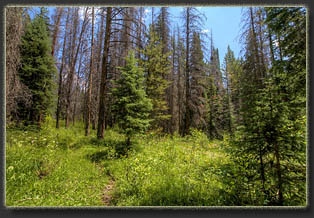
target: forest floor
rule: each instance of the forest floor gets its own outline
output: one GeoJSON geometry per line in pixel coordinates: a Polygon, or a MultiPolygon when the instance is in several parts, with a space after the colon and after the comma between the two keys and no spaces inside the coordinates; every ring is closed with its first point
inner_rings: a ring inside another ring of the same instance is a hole
{"type": "Polygon", "coordinates": [[[134,138],[132,149],[125,151],[124,136],[112,129],[105,131],[105,137],[101,140],[96,139],[96,131],[92,131],[89,137],[84,136],[83,123],[77,123],[74,127],[55,129],[53,120],[49,121],[40,131],[29,128],[13,128],[7,127],[6,134],[6,206],[59,206],[141,206],[220,205],[224,204],[222,191],[226,188],[225,179],[226,167],[230,165],[228,157],[221,147],[222,141],[209,141],[205,135],[197,131],[193,131],[191,136],[187,137],[160,135],[153,132],[146,135],[139,135],[134,138]]]}

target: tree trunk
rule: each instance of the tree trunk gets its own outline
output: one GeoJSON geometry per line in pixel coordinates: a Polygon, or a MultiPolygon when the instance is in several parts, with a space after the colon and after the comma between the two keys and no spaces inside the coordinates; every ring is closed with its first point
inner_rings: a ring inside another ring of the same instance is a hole
{"type": "Polygon", "coordinates": [[[91,97],[92,91],[93,69],[93,56],[94,38],[94,7],[92,7],[92,28],[91,32],[92,36],[91,43],[91,50],[90,65],[89,82],[88,90],[87,103],[87,108],[86,121],[85,132],[85,136],[88,136],[90,133],[89,126],[90,126],[91,108],[91,97]]]}
{"type": "Polygon", "coordinates": [[[67,37],[66,30],[68,29],[69,19],[69,10],[71,9],[68,9],[67,13],[66,24],[63,43],[62,59],[59,76],[58,96],[57,104],[56,115],[56,128],[59,128],[59,120],[61,109],[61,102],[62,84],[62,75],[64,66],[65,58],[66,45],[67,37]]]}
{"type": "MultiPolygon", "coordinates": [[[[82,36],[86,26],[87,20],[87,14],[88,8],[86,8],[85,13],[85,15],[82,27],[79,38],[78,45],[76,49],[76,51],[70,70],[68,81],[67,93],[66,106],[66,123],[65,127],[67,128],[69,126],[70,118],[70,112],[71,94],[72,86],[74,75],[75,67],[77,60],[78,55],[82,40],[82,36]]],[[[74,39],[75,41],[75,38],[74,39]]]]}
{"type": "Polygon", "coordinates": [[[276,167],[278,182],[277,186],[278,190],[278,201],[279,199],[278,203],[281,207],[283,204],[284,198],[283,200],[282,186],[281,169],[280,162],[279,147],[277,142],[275,146],[275,148],[274,146],[276,161],[276,167]]]}
{"type": "Polygon", "coordinates": [[[257,39],[256,33],[254,25],[255,23],[254,21],[253,10],[251,6],[250,11],[250,17],[251,23],[250,21],[252,33],[253,39],[254,51],[255,55],[256,67],[257,65],[256,79],[258,82],[258,84],[261,84],[262,74],[260,67],[260,59],[258,54],[258,50],[257,39]]]}
{"type": "Polygon", "coordinates": [[[105,91],[107,75],[107,66],[109,49],[110,35],[111,31],[111,27],[112,17],[111,18],[112,11],[112,7],[107,7],[106,23],[106,27],[104,45],[104,50],[102,62],[102,69],[101,80],[99,96],[100,96],[99,103],[99,112],[98,121],[97,138],[99,138],[99,139],[104,137],[104,126],[105,110],[104,105],[105,107],[105,91]]]}
{"type": "Polygon", "coordinates": [[[175,38],[175,33],[173,34],[172,43],[172,50],[173,48],[172,57],[172,65],[171,82],[172,82],[171,85],[170,96],[171,94],[170,108],[171,120],[170,125],[171,123],[170,130],[172,136],[176,130],[177,131],[176,127],[175,116],[175,109],[174,111],[175,103],[175,89],[174,85],[175,81],[175,57],[176,53],[175,38]]]}
{"type": "Polygon", "coordinates": [[[54,23],[55,27],[53,32],[52,43],[52,57],[54,57],[55,50],[56,46],[57,36],[59,32],[59,26],[60,22],[63,12],[64,8],[62,6],[61,8],[57,8],[57,19],[55,25],[54,23]]]}
{"type": "Polygon", "coordinates": [[[190,109],[189,105],[190,99],[190,91],[189,76],[190,78],[189,71],[189,47],[190,23],[190,15],[189,8],[187,8],[186,21],[186,76],[185,80],[186,86],[186,102],[185,109],[186,107],[185,118],[185,135],[189,134],[190,124],[191,123],[190,116],[190,109]]]}
{"type": "Polygon", "coordinates": [[[77,78],[76,87],[75,85],[76,90],[74,102],[73,113],[72,120],[72,124],[74,127],[75,121],[76,109],[77,103],[77,99],[76,99],[78,94],[80,90],[79,89],[79,81],[80,77],[79,76],[82,64],[82,55],[83,57],[82,53],[80,56],[79,63],[79,67],[77,73],[77,78]]]}
{"type": "Polygon", "coordinates": [[[100,28],[97,41],[97,53],[96,51],[97,57],[95,57],[96,61],[96,67],[95,76],[93,84],[94,84],[93,95],[93,101],[92,105],[93,111],[92,117],[93,121],[93,130],[97,129],[96,128],[96,122],[98,119],[98,110],[99,104],[98,106],[99,100],[100,81],[101,75],[101,68],[102,54],[102,50],[104,35],[104,27],[105,13],[104,15],[105,9],[102,10],[102,15],[101,19],[100,28]]]}

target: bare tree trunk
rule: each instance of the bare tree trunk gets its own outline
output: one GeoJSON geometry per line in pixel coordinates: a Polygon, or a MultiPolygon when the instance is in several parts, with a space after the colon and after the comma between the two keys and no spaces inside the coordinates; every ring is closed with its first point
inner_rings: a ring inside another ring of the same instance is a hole
{"type": "Polygon", "coordinates": [[[66,32],[68,28],[69,20],[70,9],[68,9],[67,13],[66,24],[63,43],[62,60],[59,74],[59,78],[58,95],[57,105],[56,114],[56,128],[59,128],[59,120],[61,108],[61,102],[62,84],[62,77],[64,65],[65,59],[66,44],[67,38],[67,34],[66,32]]]}
{"type": "Polygon", "coordinates": [[[190,109],[189,105],[190,99],[190,90],[189,77],[190,79],[189,70],[189,45],[190,25],[190,8],[187,8],[186,19],[186,76],[185,80],[186,86],[186,102],[185,109],[186,107],[185,116],[185,134],[189,134],[190,124],[191,123],[190,116],[190,109]]]}
{"type": "Polygon", "coordinates": [[[258,14],[258,19],[259,17],[258,24],[259,30],[258,30],[260,46],[261,64],[260,62],[261,66],[260,65],[261,69],[261,75],[263,79],[265,76],[264,74],[266,70],[267,66],[265,64],[264,46],[263,32],[262,27],[263,20],[262,17],[262,11],[260,10],[258,14]]]}
{"type": "Polygon", "coordinates": [[[94,38],[94,7],[92,7],[92,28],[91,32],[92,36],[91,43],[91,50],[90,65],[89,82],[88,90],[87,103],[87,108],[86,121],[85,132],[85,136],[88,136],[90,133],[89,126],[90,126],[91,108],[91,97],[92,91],[93,69],[93,56],[94,38]]]}
{"type": "Polygon", "coordinates": [[[87,20],[87,14],[88,8],[86,8],[85,13],[84,19],[78,42],[78,46],[77,46],[73,61],[71,67],[68,80],[68,86],[66,102],[66,123],[65,127],[67,128],[69,126],[70,118],[70,110],[71,96],[71,92],[73,80],[74,75],[75,67],[77,60],[78,55],[82,40],[82,36],[86,26],[87,20]]]}
{"type": "Polygon", "coordinates": [[[182,93],[184,88],[181,84],[181,80],[182,74],[181,76],[182,71],[181,71],[183,63],[182,64],[181,54],[182,56],[184,52],[182,48],[181,40],[180,35],[180,30],[178,27],[177,34],[177,40],[178,44],[177,57],[178,68],[177,71],[178,76],[177,81],[177,92],[178,100],[177,104],[178,110],[178,129],[180,134],[183,134],[182,129],[182,93]]]}
{"type": "Polygon", "coordinates": [[[175,116],[175,112],[174,108],[175,106],[175,89],[174,85],[175,81],[175,58],[176,52],[175,37],[175,33],[173,34],[172,43],[172,50],[173,48],[172,57],[172,70],[171,79],[170,100],[170,108],[171,120],[170,125],[171,123],[170,130],[172,136],[177,129],[176,130],[175,116]]]}
{"type": "Polygon", "coordinates": [[[284,60],[283,59],[282,49],[280,36],[278,34],[277,36],[279,48],[280,61],[284,60]]]}
{"type": "Polygon", "coordinates": [[[79,89],[79,82],[80,76],[79,76],[81,68],[82,62],[82,58],[83,54],[81,54],[80,57],[79,61],[79,65],[77,73],[77,80],[75,88],[76,86],[76,90],[74,102],[73,113],[72,120],[72,124],[74,127],[75,121],[76,110],[77,102],[77,96],[80,90],[79,89]]]}
{"type": "Polygon", "coordinates": [[[253,39],[254,50],[256,62],[257,70],[256,75],[256,79],[259,81],[258,84],[261,84],[262,74],[260,67],[260,59],[258,55],[258,51],[257,38],[255,28],[255,23],[254,21],[253,10],[251,6],[250,11],[251,27],[253,39]]]}
{"type": "Polygon", "coordinates": [[[59,7],[58,9],[57,7],[57,16],[56,23],[54,25],[54,29],[52,39],[52,57],[54,57],[55,50],[57,38],[59,31],[60,22],[64,9],[63,7],[59,7]]]}
{"type": "Polygon", "coordinates": [[[96,122],[98,118],[98,110],[99,104],[98,106],[99,100],[100,81],[101,73],[101,66],[102,54],[102,50],[104,34],[104,26],[105,14],[104,16],[105,9],[103,9],[102,14],[103,15],[101,18],[100,28],[97,41],[97,51],[96,53],[97,57],[95,57],[96,61],[96,68],[94,82],[93,97],[93,101],[92,105],[93,109],[92,118],[92,127],[94,131],[96,128],[96,122]]]}
{"type": "MultiPolygon", "coordinates": [[[[271,64],[273,64],[275,59],[274,56],[274,52],[273,45],[272,36],[271,38],[272,34],[271,31],[269,27],[270,26],[267,26],[268,34],[269,45],[271,56],[271,64]]],[[[266,17],[267,15],[267,10],[266,12],[266,17]]]]}
{"type": "Polygon", "coordinates": [[[142,31],[143,25],[142,21],[143,17],[144,9],[145,8],[141,7],[139,9],[139,25],[137,29],[137,39],[138,37],[137,41],[138,47],[139,48],[137,52],[137,59],[140,59],[141,55],[141,49],[143,48],[142,43],[142,31]]]}
{"type": "Polygon", "coordinates": [[[102,71],[100,88],[99,97],[100,95],[99,104],[99,112],[98,121],[97,138],[99,138],[99,139],[104,137],[104,126],[105,110],[104,105],[105,107],[105,91],[107,75],[107,66],[109,49],[110,35],[111,31],[111,27],[112,17],[111,18],[112,12],[112,7],[107,7],[106,23],[106,27],[104,45],[104,50],[102,62],[102,71]]]}
{"type": "Polygon", "coordinates": [[[151,17],[151,21],[152,31],[154,31],[154,8],[153,6],[151,11],[152,11],[151,17]]]}
{"type": "MultiPolygon", "coordinates": [[[[124,44],[122,52],[122,58],[128,57],[127,56],[129,51],[132,46],[131,45],[131,20],[133,20],[134,14],[134,8],[133,7],[127,8],[126,9],[125,14],[123,20],[124,18],[123,25],[122,36],[122,40],[124,44]]],[[[125,60],[123,59],[122,62],[123,67],[125,64],[125,60]]]]}
{"type": "Polygon", "coordinates": [[[31,93],[27,87],[20,80],[18,74],[18,69],[21,62],[20,59],[20,47],[19,47],[23,33],[23,21],[22,16],[24,10],[28,10],[20,7],[5,7],[6,15],[5,24],[6,32],[5,30],[6,49],[5,53],[6,57],[6,61],[5,66],[6,70],[5,83],[5,105],[6,115],[7,121],[14,120],[18,121],[23,117],[19,117],[17,108],[18,100],[26,106],[30,105],[31,101],[31,93]]]}

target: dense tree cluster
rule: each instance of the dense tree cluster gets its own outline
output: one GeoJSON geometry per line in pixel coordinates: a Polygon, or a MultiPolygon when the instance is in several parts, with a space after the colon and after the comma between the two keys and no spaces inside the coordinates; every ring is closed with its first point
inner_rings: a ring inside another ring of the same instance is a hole
{"type": "MultiPolygon", "coordinates": [[[[234,161],[240,166],[231,172],[250,183],[237,184],[232,191],[247,200],[242,204],[287,205],[287,198],[290,202],[297,201],[298,197],[305,194],[305,187],[296,185],[294,189],[290,190],[290,184],[305,180],[306,143],[306,12],[304,8],[295,7],[275,8],[250,7],[245,9],[243,14],[244,22],[242,40],[244,51],[242,57],[236,58],[229,45],[221,65],[218,48],[214,45],[213,35],[208,36],[201,31],[205,17],[194,7],[184,7],[180,19],[182,26],[174,25],[167,7],[151,8],[152,14],[149,26],[143,7],[109,7],[105,8],[83,7],[75,7],[55,8],[50,19],[46,8],[40,8],[32,20],[29,15],[28,8],[6,8],[6,56],[6,82],[7,120],[40,125],[46,115],[51,114],[56,118],[56,128],[60,128],[61,122],[66,128],[77,120],[85,121],[85,135],[89,134],[90,128],[97,129],[97,138],[104,138],[104,129],[117,125],[127,136],[128,146],[132,135],[147,130],[158,130],[163,133],[186,135],[190,133],[191,128],[202,130],[211,139],[230,139],[234,161]]],[[[230,199],[231,204],[240,203],[239,199],[230,199]]]]}

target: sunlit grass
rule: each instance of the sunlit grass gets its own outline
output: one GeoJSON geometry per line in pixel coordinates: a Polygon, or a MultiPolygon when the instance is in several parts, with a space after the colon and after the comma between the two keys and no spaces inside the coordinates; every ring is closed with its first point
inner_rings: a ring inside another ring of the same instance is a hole
{"type": "MultiPolygon", "coordinates": [[[[132,139],[132,145],[129,151],[125,149],[125,137],[113,129],[105,130],[104,139],[100,140],[96,138],[96,131],[92,129],[90,137],[84,136],[84,125],[79,122],[67,129],[63,127],[55,130],[55,122],[49,118],[41,130],[34,128],[7,128],[6,147],[6,206],[107,206],[102,197],[108,184],[113,184],[113,190],[110,190],[110,206],[217,206],[240,205],[259,205],[260,191],[254,187],[260,180],[253,182],[244,177],[245,169],[231,161],[235,158],[227,151],[231,148],[228,143],[228,136],[222,141],[217,140],[209,141],[205,134],[199,131],[193,130],[191,136],[181,137],[176,134],[172,136],[151,132],[145,135],[138,135],[132,139]]],[[[299,165],[291,162],[294,167],[299,167],[301,172],[293,177],[300,180],[300,185],[290,187],[297,191],[292,195],[284,194],[288,204],[304,205],[305,201],[304,192],[305,185],[304,178],[299,176],[303,172],[299,165]]]]}

